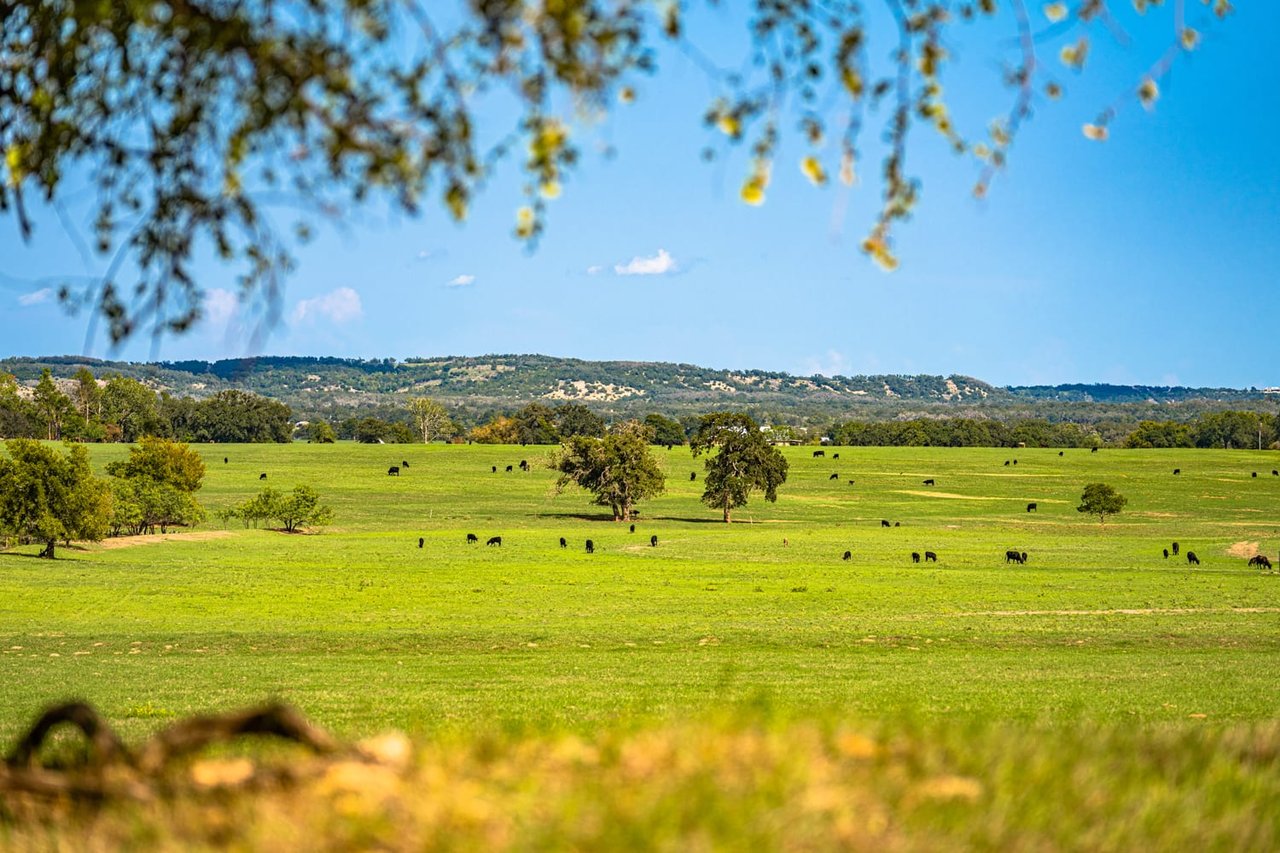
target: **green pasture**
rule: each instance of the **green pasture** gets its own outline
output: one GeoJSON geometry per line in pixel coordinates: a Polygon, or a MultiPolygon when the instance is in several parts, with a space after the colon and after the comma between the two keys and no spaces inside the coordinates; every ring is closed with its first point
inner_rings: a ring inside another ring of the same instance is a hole
{"type": "MultiPolygon", "coordinates": [[[[141,544],[114,542],[60,550],[57,562],[35,559],[33,547],[0,553],[0,735],[7,741],[49,701],[78,696],[97,704],[127,736],[138,737],[177,716],[283,698],[342,735],[356,735],[392,726],[423,734],[482,729],[580,731],[762,706],[786,717],[833,714],[861,719],[1026,721],[1041,726],[1166,724],[1185,728],[1274,719],[1280,690],[1280,576],[1246,568],[1254,543],[1276,562],[1280,546],[1280,454],[1273,452],[998,449],[830,448],[817,460],[811,448],[787,448],[792,472],[775,505],[756,500],[727,525],[700,501],[703,465],[682,448],[654,451],[668,473],[668,494],[643,505],[634,535],[574,489],[556,497],[545,447],[299,445],[200,446],[209,470],[200,497],[211,517],[199,530],[141,544]],[[337,510],[334,526],[313,536],[220,526],[213,512],[258,492],[262,472],[273,487],[313,484],[337,510]],[[1085,483],[1107,481],[1130,499],[1127,509],[1103,525],[1075,510],[1085,483]],[[1175,540],[1201,558],[1199,569],[1160,553],[1175,540]],[[1008,548],[1029,553],[1027,566],[1004,565],[1008,548]],[[912,565],[910,553],[937,552],[938,564],[912,565]],[[532,471],[504,471],[526,458],[532,471]],[[385,472],[408,460],[399,478],[385,472]]],[[[122,446],[91,447],[98,467],[127,453],[122,446]]]]}

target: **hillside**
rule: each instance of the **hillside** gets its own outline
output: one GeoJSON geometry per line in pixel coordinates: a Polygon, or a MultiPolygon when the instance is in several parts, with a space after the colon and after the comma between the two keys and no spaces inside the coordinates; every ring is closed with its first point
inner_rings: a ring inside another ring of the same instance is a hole
{"type": "Polygon", "coordinates": [[[0,359],[0,371],[12,373],[23,383],[33,383],[47,366],[56,377],[69,377],[81,365],[101,376],[119,373],[176,395],[202,397],[233,387],[284,401],[301,417],[343,409],[368,410],[397,405],[408,395],[430,395],[463,412],[478,413],[517,408],[529,402],[578,402],[607,415],[626,415],[656,411],[681,416],[730,406],[790,420],[853,418],[877,419],[919,415],[1032,416],[1079,419],[1158,417],[1177,418],[1219,407],[1274,409],[1276,396],[1250,389],[1085,385],[999,387],[962,375],[797,376],[781,372],[719,370],[687,364],[617,361],[588,361],[540,355],[502,355],[366,360],[313,357],[288,357],[147,363],[105,361],[74,356],[0,359]]]}

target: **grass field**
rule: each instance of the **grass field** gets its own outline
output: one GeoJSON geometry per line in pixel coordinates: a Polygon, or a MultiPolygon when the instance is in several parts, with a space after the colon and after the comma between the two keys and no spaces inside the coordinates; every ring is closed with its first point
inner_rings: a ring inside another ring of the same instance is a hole
{"type": "MultiPolygon", "coordinates": [[[[555,496],[544,447],[296,445],[200,447],[209,468],[201,499],[212,511],[257,493],[261,471],[274,487],[314,484],[338,512],[333,528],[312,536],[206,525],[198,532],[62,550],[56,563],[32,558],[33,548],[0,554],[0,738],[8,741],[50,700],[78,695],[96,704],[127,737],[138,738],[179,716],[282,698],[341,735],[355,737],[395,726],[423,739],[609,737],[737,714],[778,726],[838,726],[849,720],[960,739],[976,726],[980,743],[1012,738],[1023,755],[1035,731],[1068,752],[1097,732],[1138,732],[1123,750],[1196,738],[1208,773],[1215,753],[1203,738],[1264,739],[1263,777],[1239,782],[1243,791],[1280,790],[1275,723],[1280,686],[1280,577],[1245,567],[1254,547],[1276,559],[1280,531],[1280,453],[1235,451],[1101,451],[829,448],[816,460],[810,448],[790,448],[791,474],[776,504],[753,502],[728,526],[699,502],[703,464],[681,449],[655,451],[668,474],[668,495],[645,504],[634,534],[609,519],[579,491],[555,496]],[[1124,512],[1103,525],[1075,511],[1082,487],[1095,480],[1110,483],[1130,499],[1124,512]],[[1175,540],[1202,560],[1198,569],[1160,553],[1175,540]],[[465,544],[468,533],[503,536],[502,548],[465,544]],[[937,551],[938,564],[912,565],[910,552],[937,551]],[[1027,566],[1003,564],[1007,548],[1029,553],[1027,566]],[[384,472],[405,459],[411,464],[397,479],[384,472]],[[532,472],[503,471],[525,458],[532,472]]],[[[122,447],[92,447],[97,466],[125,454],[122,447]]]]}

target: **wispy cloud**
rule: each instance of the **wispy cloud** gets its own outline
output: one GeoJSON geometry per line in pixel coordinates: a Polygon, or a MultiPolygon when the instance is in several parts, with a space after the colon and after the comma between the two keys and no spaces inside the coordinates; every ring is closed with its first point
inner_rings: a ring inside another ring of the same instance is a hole
{"type": "Polygon", "coordinates": [[[205,322],[213,327],[225,327],[238,315],[240,306],[239,298],[232,292],[218,287],[207,291],[204,295],[202,311],[205,322]]]}
{"type": "Polygon", "coordinates": [[[809,375],[819,375],[829,377],[841,375],[846,376],[851,374],[851,363],[847,355],[830,348],[826,353],[820,356],[811,357],[805,360],[802,373],[809,375]]]}
{"type": "Polygon", "coordinates": [[[324,318],[335,324],[341,324],[358,319],[363,315],[362,303],[359,294],[350,287],[340,287],[326,294],[298,302],[291,315],[292,322],[297,323],[324,318]]]}
{"type": "Polygon", "coordinates": [[[446,283],[446,287],[464,287],[473,285],[476,280],[476,276],[472,274],[460,274],[446,283]]]}
{"type": "Polygon", "coordinates": [[[678,265],[673,256],[664,249],[660,248],[655,256],[648,257],[636,256],[628,263],[615,265],[613,269],[616,275],[622,276],[641,275],[663,275],[675,271],[678,265]]]}
{"type": "Polygon", "coordinates": [[[587,268],[586,273],[589,275],[594,276],[599,274],[604,271],[604,267],[601,265],[592,265],[587,268]]]}
{"type": "Polygon", "coordinates": [[[24,307],[38,305],[49,301],[53,299],[55,295],[55,291],[51,288],[46,287],[35,291],[19,295],[18,300],[19,304],[24,307]]]}

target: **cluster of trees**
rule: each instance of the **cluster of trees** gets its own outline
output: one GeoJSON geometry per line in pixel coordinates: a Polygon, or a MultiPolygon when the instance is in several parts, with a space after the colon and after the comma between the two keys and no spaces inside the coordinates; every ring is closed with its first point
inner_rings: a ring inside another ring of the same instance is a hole
{"type": "MultiPolygon", "coordinates": [[[[617,424],[602,435],[573,435],[565,438],[559,450],[551,456],[550,467],[561,474],[557,482],[557,492],[572,484],[591,492],[597,504],[611,508],[615,522],[635,518],[637,502],[660,495],[665,489],[665,478],[651,451],[656,438],[652,426],[635,420],[617,424]]],[[[778,449],[771,444],[751,417],[741,413],[719,413],[702,417],[690,444],[695,456],[706,454],[703,503],[722,511],[725,523],[730,523],[733,510],[746,505],[752,493],[760,490],[767,501],[776,502],[777,489],[785,482],[789,465],[778,449]]]]}
{"type": "Polygon", "coordinates": [[[1132,448],[1191,448],[1258,449],[1280,447],[1280,415],[1275,416],[1249,411],[1226,411],[1201,415],[1189,423],[1169,421],[1142,421],[1125,440],[1125,446],[1132,448]]]}
{"type": "Polygon", "coordinates": [[[261,523],[276,522],[278,526],[287,532],[299,532],[305,528],[325,526],[333,520],[334,512],[330,506],[321,503],[319,494],[312,486],[300,485],[286,494],[268,486],[259,494],[243,503],[224,510],[219,514],[225,521],[238,520],[248,526],[256,527],[261,523]]]}
{"type": "Polygon", "coordinates": [[[107,465],[108,479],[94,476],[86,447],[67,443],[65,453],[33,439],[19,438],[6,441],[7,458],[0,458],[0,532],[7,543],[44,545],[40,557],[54,558],[57,542],[98,541],[107,535],[136,534],[160,528],[163,533],[173,526],[197,524],[206,514],[195,498],[206,472],[202,459],[184,444],[156,438],[145,439],[130,451],[129,458],[107,465]]]}
{"type": "Polygon", "coordinates": [[[132,442],[149,435],[190,442],[284,442],[292,440],[292,411],[283,403],[243,391],[227,390],[202,400],[156,392],[136,379],[116,375],[101,381],[86,368],[78,370],[65,393],[46,368],[30,396],[22,394],[14,376],[0,372],[0,437],[101,442],[132,442]]]}

